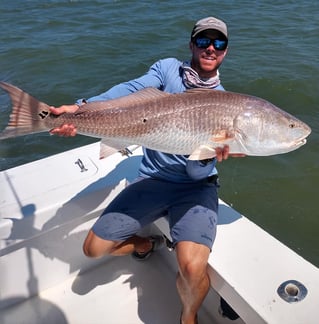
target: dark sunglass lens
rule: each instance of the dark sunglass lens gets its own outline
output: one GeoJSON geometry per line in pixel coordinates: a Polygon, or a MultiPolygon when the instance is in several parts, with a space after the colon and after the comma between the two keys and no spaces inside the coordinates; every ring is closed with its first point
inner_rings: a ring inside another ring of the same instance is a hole
{"type": "Polygon", "coordinates": [[[213,45],[216,50],[225,50],[227,46],[227,42],[226,40],[222,40],[216,39],[213,41],[213,45]]]}
{"type": "Polygon", "coordinates": [[[199,48],[206,48],[211,44],[211,40],[207,38],[197,38],[195,41],[196,46],[199,48]]]}
{"type": "Polygon", "coordinates": [[[227,40],[221,39],[216,39],[212,40],[208,38],[197,38],[196,40],[195,38],[195,43],[198,48],[206,49],[207,48],[212,44],[216,50],[225,50],[227,47],[227,40]]]}

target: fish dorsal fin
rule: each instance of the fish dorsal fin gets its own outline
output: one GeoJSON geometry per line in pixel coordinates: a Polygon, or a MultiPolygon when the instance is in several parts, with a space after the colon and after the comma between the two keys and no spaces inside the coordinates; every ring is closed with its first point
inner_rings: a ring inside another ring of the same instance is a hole
{"type": "Polygon", "coordinates": [[[87,110],[92,108],[92,111],[104,110],[106,109],[123,108],[130,107],[134,104],[144,103],[144,104],[155,99],[164,98],[172,95],[155,88],[149,87],[138,91],[128,95],[114,99],[112,99],[105,101],[99,101],[91,102],[87,104],[81,106],[77,112],[80,113],[87,110]]]}
{"type": "Polygon", "coordinates": [[[216,156],[216,154],[215,149],[205,145],[202,145],[197,148],[192,153],[188,158],[190,160],[203,160],[212,158],[216,156]]]}
{"type": "Polygon", "coordinates": [[[156,88],[151,87],[147,87],[136,92],[128,95],[125,97],[140,98],[148,98],[146,99],[153,98],[151,99],[161,98],[169,96],[171,96],[171,94],[160,90],[156,88]]]}
{"type": "Polygon", "coordinates": [[[206,93],[210,91],[217,92],[215,91],[219,91],[215,89],[203,88],[191,88],[189,89],[188,89],[184,92],[190,94],[206,93]]]}

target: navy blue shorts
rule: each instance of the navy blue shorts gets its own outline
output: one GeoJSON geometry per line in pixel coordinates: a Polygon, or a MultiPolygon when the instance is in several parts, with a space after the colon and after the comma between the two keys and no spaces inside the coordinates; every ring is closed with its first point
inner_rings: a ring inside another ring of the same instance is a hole
{"type": "Polygon", "coordinates": [[[211,183],[204,181],[200,183],[175,183],[154,179],[141,179],[131,184],[120,193],[109,205],[94,225],[92,229],[95,234],[102,239],[116,241],[123,241],[134,235],[144,227],[161,217],[165,216],[169,219],[170,231],[174,244],[181,241],[190,241],[202,244],[207,246],[211,249],[216,235],[218,204],[217,186],[215,182],[211,183]]]}

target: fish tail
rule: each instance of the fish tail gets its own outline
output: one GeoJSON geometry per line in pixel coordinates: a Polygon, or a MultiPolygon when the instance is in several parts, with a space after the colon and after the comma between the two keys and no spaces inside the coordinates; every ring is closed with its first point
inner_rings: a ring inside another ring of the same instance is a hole
{"type": "Polygon", "coordinates": [[[45,120],[50,114],[50,110],[48,105],[44,103],[39,101],[27,93],[16,87],[10,84],[4,82],[0,82],[0,87],[6,91],[7,91],[11,98],[12,104],[12,111],[10,115],[10,119],[8,124],[6,128],[0,134],[0,139],[9,138],[44,131],[50,129],[45,124],[45,120]]]}

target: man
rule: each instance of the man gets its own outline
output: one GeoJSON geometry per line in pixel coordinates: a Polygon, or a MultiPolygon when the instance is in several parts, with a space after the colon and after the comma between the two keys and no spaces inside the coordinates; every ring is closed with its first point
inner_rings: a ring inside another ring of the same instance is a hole
{"type": "MultiPolygon", "coordinates": [[[[159,237],[142,238],[136,235],[139,230],[163,215],[168,217],[179,268],[177,279],[177,288],[182,304],[181,323],[197,323],[197,312],[209,289],[210,284],[207,272],[207,262],[216,234],[218,203],[216,161],[221,161],[229,157],[229,147],[216,148],[217,158],[204,161],[191,161],[184,156],[170,154],[144,149],[144,154],[139,171],[139,177],[116,197],[105,210],[86,237],[83,247],[85,255],[92,257],[100,257],[107,254],[124,255],[131,253],[139,260],[145,260],[154,251],[163,246],[163,238],[159,237]]],[[[107,100],[123,96],[146,87],[154,87],[170,93],[177,93],[196,87],[224,90],[220,83],[218,70],[227,52],[228,39],[226,23],[211,16],[198,21],[193,28],[189,45],[192,56],[190,62],[182,62],[173,58],[164,59],[154,63],[146,74],[136,79],[120,84],[97,96],[86,100],[80,100],[74,105],[65,105],[58,108],[50,107],[53,114],[76,111],[80,105],[93,101],[107,100]]],[[[76,132],[75,126],[66,124],[51,131],[55,135],[75,136],[76,132]]]]}

